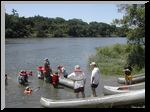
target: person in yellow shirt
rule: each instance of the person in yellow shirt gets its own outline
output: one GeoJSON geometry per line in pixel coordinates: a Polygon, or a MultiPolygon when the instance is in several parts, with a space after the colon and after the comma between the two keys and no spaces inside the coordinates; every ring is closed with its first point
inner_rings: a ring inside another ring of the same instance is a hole
{"type": "Polygon", "coordinates": [[[125,84],[128,85],[132,84],[132,77],[131,73],[132,69],[131,67],[125,67],[123,71],[125,72],[125,84]]]}

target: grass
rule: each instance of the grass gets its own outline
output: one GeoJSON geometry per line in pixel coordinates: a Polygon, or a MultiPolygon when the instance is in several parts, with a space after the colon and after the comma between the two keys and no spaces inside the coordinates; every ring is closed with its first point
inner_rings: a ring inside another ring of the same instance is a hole
{"type": "MultiPolygon", "coordinates": [[[[127,57],[130,51],[131,51],[131,47],[129,45],[125,44],[125,45],[120,44],[116,44],[112,46],[111,46],[96,48],[96,54],[93,55],[89,57],[89,61],[88,63],[90,63],[90,62],[95,61],[97,64],[102,74],[107,75],[122,75],[124,74],[123,69],[127,64],[126,59],[127,61],[127,57]]],[[[144,68],[139,70],[138,67],[134,67],[133,70],[132,74],[136,74],[140,73],[145,72],[145,69],[144,68]]]]}

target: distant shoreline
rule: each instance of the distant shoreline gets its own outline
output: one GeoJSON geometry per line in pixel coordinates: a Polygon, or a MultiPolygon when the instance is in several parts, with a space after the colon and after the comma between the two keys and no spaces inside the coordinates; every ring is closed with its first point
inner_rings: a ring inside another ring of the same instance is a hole
{"type": "Polygon", "coordinates": [[[55,38],[128,38],[126,37],[118,37],[113,36],[109,37],[24,37],[12,38],[8,38],[8,37],[4,39],[28,39],[41,38],[41,39],[44,38],[42,39],[55,38]]]}

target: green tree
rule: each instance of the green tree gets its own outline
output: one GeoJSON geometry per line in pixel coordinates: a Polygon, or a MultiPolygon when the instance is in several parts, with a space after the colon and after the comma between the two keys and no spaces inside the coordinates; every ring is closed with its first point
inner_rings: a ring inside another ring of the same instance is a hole
{"type": "Polygon", "coordinates": [[[19,15],[15,9],[13,9],[11,14],[10,15],[6,13],[6,24],[5,22],[6,28],[6,37],[13,38],[17,37],[21,38],[26,37],[69,37],[101,37],[120,36],[124,36],[124,28],[117,27],[114,25],[110,25],[105,23],[93,22],[89,23],[89,24],[79,19],[74,18],[67,21],[64,19],[60,17],[53,18],[43,17],[39,15],[35,15],[34,17],[29,17],[27,18],[23,17],[19,17],[19,15]]]}
{"type": "Polygon", "coordinates": [[[128,27],[129,31],[128,29],[127,32],[128,44],[130,44],[132,49],[128,56],[127,61],[127,63],[133,66],[139,66],[137,67],[141,68],[145,66],[145,40],[144,42],[145,38],[145,4],[133,4],[129,5],[118,5],[118,9],[120,12],[124,12],[126,14],[122,17],[124,18],[119,20],[114,20],[115,23],[128,27]]]}
{"type": "Polygon", "coordinates": [[[12,10],[13,16],[19,16],[19,13],[18,15],[17,10],[13,9],[12,10]]]}
{"type": "Polygon", "coordinates": [[[5,26],[5,32],[6,38],[19,38],[28,36],[29,33],[27,28],[26,27],[23,23],[24,23],[24,20],[20,18],[19,17],[16,13],[17,11],[13,9],[12,12],[14,13],[10,15],[6,14],[5,15],[5,21],[6,25],[5,26]]]}
{"type": "Polygon", "coordinates": [[[145,36],[145,5],[143,4],[134,4],[130,5],[118,5],[119,9],[117,9],[121,12],[123,12],[124,10],[125,14],[123,17],[123,19],[119,20],[115,20],[118,21],[119,24],[123,24],[122,25],[127,27],[131,29],[127,32],[128,41],[129,45],[130,43],[132,44],[136,44],[140,45],[141,44],[145,44],[144,40],[145,36]]]}

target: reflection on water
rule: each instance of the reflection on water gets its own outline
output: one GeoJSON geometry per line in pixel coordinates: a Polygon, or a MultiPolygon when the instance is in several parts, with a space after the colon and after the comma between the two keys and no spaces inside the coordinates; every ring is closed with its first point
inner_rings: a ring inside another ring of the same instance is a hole
{"type": "MultiPolygon", "coordinates": [[[[47,98],[56,99],[66,99],[75,98],[75,95],[73,90],[65,87],[63,88],[54,89],[53,86],[40,80],[37,78],[37,74],[36,67],[42,65],[43,65],[43,60],[46,56],[50,61],[51,65],[53,71],[55,71],[58,64],[62,64],[66,69],[68,73],[71,73],[75,65],[79,64],[87,76],[86,86],[85,89],[85,93],[86,97],[90,96],[91,94],[91,89],[89,84],[90,80],[90,75],[91,73],[87,68],[88,57],[93,54],[95,53],[95,48],[101,46],[106,46],[111,45],[116,43],[120,43],[122,44],[126,43],[126,39],[124,38],[63,38],[65,39],[59,38],[53,38],[55,39],[49,38],[51,39],[6,39],[5,53],[5,70],[8,75],[10,78],[6,84],[6,89],[5,87],[6,93],[5,97],[6,101],[6,107],[11,108],[11,107],[18,108],[41,108],[40,101],[40,97],[43,96],[47,98]],[[26,87],[18,85],[17,80],[17,73],[22,69],[33,71],[33,76],[29,77],[30,86],[33,88],[40,87],[40,90],[33,92],[33,94],[29,95],[27,95],[23,94],[24,88],[26,87]]],[[[102,86],[100,85],[97,89],[97,94],[102,94],[102,86]]]]}

